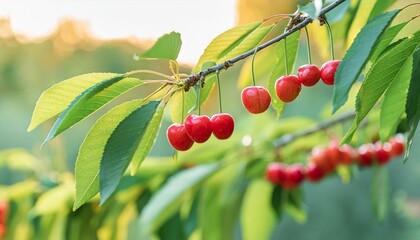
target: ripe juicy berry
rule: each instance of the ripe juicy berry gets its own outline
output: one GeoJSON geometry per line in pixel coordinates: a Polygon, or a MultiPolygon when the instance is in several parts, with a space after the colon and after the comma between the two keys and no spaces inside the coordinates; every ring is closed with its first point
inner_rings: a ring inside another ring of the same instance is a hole
{"type": "Polygon", "coordinates": [[[172,147],[179,151],[185,151],[191,148],[194,142],[193,141],[187,134],[185,128],[184,124],[174,123],[167,129],[167,138],[172,147]]]}
{"type": "Polygon", "coordinates": [[[306,177],[309,181],[313,182],[317,182],[321,180],[324,176],[324,174],[322,170],[319,166],[314,163],[309,163],[307,167],[306,173],[306,177]]]}
{"type": "Polygon", "coordinates": [[[266,177],[271,183],[279,185],[283,183],[285,181],[286,175],[286,170],[285,166],[280,163],[274,162],[276,163],[271,163],[267,166],[266,171],[266,177]]]}
{"type": "Polygon", "coordinates": [[[278,98],[284,102],[290,102],[297,98],[301,90],[301,85],[298,80],[298,77],[294,75],[290,75],[288,76],[283,76],[278,79],[275,84],[276,96],[277,94],[278,98]]]}
{"type": "Polygon", "coordinates": [[[349,165],[356,161],[359,157],[357,151],[349,145],[347,144],[342,145],[344,146],[339,147],[340,154],[339,163],[346,165],[349,165]]]}
{"type": "Polygon", "coordinates": [[[316,65],[312,64],[307,64],[298,68],[298,81],[305,86],[312,86],[316,84],[319,81],[320,77],[320,71],[316,65]]]}
{"type": "Polygon", "coordinates": [[[386,142],[387,143],[381,144],[379,143],[375,144],[376,150],[377,160],[378,164],[382,165],[388,163],[391,158],[391,144],[386,142]]]}
{"type": "Polygon", "coordinates": [[[404,137],[400,134],[396,136],[389,140],[389,144],[390,143],[392,148],[391,153],[392,156],[394,157],[399,156],[402,154],[403,154],[405,147],[404,137]]]}
{"type": "Polygon", "coordinates": [[[233,117],[229,114],[225,113],[221,113],[212,116],[211,119],[213,134],[217,139],[222,139],[220,140],[228,139],[232,134],[234,130],[234,121],[233,117]]]}
{"type": "Polygon", "coordinates": [[[270,94],[269,93],[264,87],[258,86],[251,86],[243,89],[241,95],[242,104],[250,113],[257,114],[261,113],[267,110],[270,104],[271,100],[270,94]]]}
{"type": "Polygon", "coordinates": [[[358,148],[359,160],[359,164],[362,166],[371,166],[376,159],[376,155],[375,146],[372,144],[364,144],[358,148]]]}
{"type": "Polygon", "coordinates": [[[184,122],[185,127],[187,135],[195,142],[199,143],[203,143],[209,139],[212,133],[212,125],[211,121],[209,117],[205,115],[194,115],[192,114],[187,116],[184,122]]]}
{"type": "Polygon", "coordinates": [[[325,63],[321,66],[320,72],[320,76],[323,82],[328,85],[333,85],[335,81],[335,76],[334,76],[338,66],[340,64],[341,60],[332,60],[325,63]]]}
{"type": "Polygon", "coordinates": [[[282,186],[287,189],[292,189],[297,187],[301,184],[305,177],[304,169],[302,165],[298,164],[295,164],[288,167],[287,166],[286,173],[286,177],[284,183],[283,182],[282,186]]]}
{"type": "Polygon", "coordinates": [[[326,149],[320,148],[321,147],[316,147],[314,148],[313,148],[311,153],[311,157],[310,161],[312,162],[321,168],[324,173],[327,174],[334,170],[335,167],[330,160],[331,159],[328,155],[326,149]]]}

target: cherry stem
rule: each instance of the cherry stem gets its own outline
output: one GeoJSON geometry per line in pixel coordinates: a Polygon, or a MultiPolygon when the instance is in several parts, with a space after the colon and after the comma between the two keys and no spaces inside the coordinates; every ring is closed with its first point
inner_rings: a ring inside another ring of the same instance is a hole
{"type": "Polygon", "coordinates": [[[253,55],[251,65],[252,65],[251,67],[252,79],[252,83],[254,87],[256,84],[254,70],[254,62],[257,51],[258,53],[258,48],[256,48],[253,55]]]}
{"type": "Polygon", "coordinates": [[[312,64],[311,54],[311,50],[310,41],[309,35],[306,25],[305,28],[304,27],[306,33],[307,47],[308,56],[308,60],[309,64],[312,64]]]}
{"type": "Polygon", "coordinates": [[[143,99],[143,101],[146,101],[147,100],[160,91],[168,85],[168,83],[166,83],[162,85],[150,94],[143,99]]]}
{"type": "Polygon", "coordinates": [[[182,105],[181,110],[181,120],[182,118],[181,122],[183,125],[185,116],[184,112],[186,110],[184,109],[185,99],[184,94],[185,96],[184,90],[181,90],[182,105]]]}
{"type": "Polygon", "coordinates": [[[285,67],[285,71],[286,75],[289,75],[288,63],[287,50],[287,38],[285,38],[284,41],[284,51],[285,67]]]}
{"type": "Polygon", "coordinates": [[[330,44],[331,59],[333,60],[335,59],[334,52],[334,48],[333,35],[331,27],[326,18],[325,21],[328,31],[330,44]]]}
{"type": "Polygon", "coordinates": [[[198,115],[201,115],[201,93],[202,83],[204,79],[204,77],[201,77],[199,83],[198,97],[197,102],[198,100],[198,115]]]}
{"type": "Polygon", "coordinates": [[[416,5],[420,5],[420,2],[415,2],[417,3],[412,3],[407,5],[400,10],[403,10],[409,7],[416,5]]]}
{"type": "Polygon", "coordinates": [[[219,76],[219,71],[216,71],[216,76],[218,89],[219,105],[219,113],[222,113],[222,97],[220,81],[219,76]]]}

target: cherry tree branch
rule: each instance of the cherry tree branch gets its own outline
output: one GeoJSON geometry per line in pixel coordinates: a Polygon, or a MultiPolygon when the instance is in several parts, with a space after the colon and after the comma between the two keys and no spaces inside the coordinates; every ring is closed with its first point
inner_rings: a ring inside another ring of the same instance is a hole
{"type": "Polygon", "coordinates": [[[274,142],[274,147],[277,148],[281,147],[290,143],[297,139],[314,133],[319,131],[324,130],[332,126],[349,120],[353,118],[356,114],[355,112],[347,112],[334,119],[328,120],[314,126],[310,128],[294,133],[285,135],[278,139],[274,142]]]}
{"type": "MultiPolygon", "coordinates": [[[[308,16],[299,19],[297,24],[290,24],[295,26],[288,26],[289,29],[282,34],[260,45],[255,48],[221,63],[212,67],[208,68],[197,73],[191,75],[184,79],[183,80],[185,84],[185,91],[188,91],[190,87],[195,86],[200,79],[210,74],[224,69],[225,70],[229,68],[234,65],[234,63],[238,62],[271,45],[278,42],[283,39],[295,32],[303,28],[315,20],[308,16]]],[[[347,0],[337,0],[320,11],[320,16],[323,16],[347,0]]],[[[291,23],[292,23],[295,18],[300,13],[296,13],[292,19],[291,23]]]]}

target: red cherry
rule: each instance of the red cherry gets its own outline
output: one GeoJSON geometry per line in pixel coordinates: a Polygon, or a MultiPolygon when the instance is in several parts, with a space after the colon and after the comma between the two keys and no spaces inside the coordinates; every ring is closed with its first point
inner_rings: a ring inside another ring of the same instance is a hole
{"type": "Polygon", "coordinates": [[[241,94],[241,98],[243,106],[251,113],[254,114],[258,114],[263,112],[267,110],[270,104],[271,100],[270,94],[269,93],[264,87],[258,86],[251,86],[243,89],[241,94]]]}
{"type": "Polygon", "coordinates": [[[220,113],[212,116],[211,119],[213,134],[216,138],[221,140],[228,139],[232,134],[234,130],[234,121],[233,117],[229,114],[225,113],[220,113]]]}
{"type": "Polygon", "coordinates": [[[373,144],[369,143],[370,144],[365,144],[361,145],[358,149],[359,159],[359,164],[362,166],[371,166],[376,159],[376,154],[375,147],[373,144]]]}
{"type": "Polygon", "coordinates": [[[356,161],[359,157],[357,152],[354,148],[347,144],[342,145],[344,146],[339,147],[340,155],[339,161],[340,163],[345,165],[349,165],[356,161]]]}
{"type": "Polygon", "coordinates": [[[375,144],[376,150],[377,160],[378,164],[383,165],[387,163],[388,163],[391,158],[391,151],[392,147],[391,144],[386,142],[387,143],[381,144],[379,143],[375,144]]]}
{"type": "Polygon", "coordinates": [[[275,84],[275,88],[277,97],[284,102],[290,102],[296,99],[299,94],[301,90],[301,85],[298,80],[298,77],[294,75],[290,75],[288,76],[283,76],[278,79],[275,84]]]}
{"type": "Polygon", "coordinates": [[[295,164],[286,168],[286,178],[282,186],[287,189],[292,189],[297,187],[301,184],[305,177],[305,172],[303,166],[299,164],[295,164]]]}
{"type": "Polygon", "coordinates": [[[319,81],[320,77],[320,71],[316,65],[312,64],[307,64],[298,68],[298,81],[305,86],[309,87],[314,85],[319,81]]]}
{"type": "Polygon", "coordinates": [[[333,85],[335,81],[335,75],[334,77],[337,68],[341,61],[342,60],[332,60],[325,63],[321,66],[320,72],[320,76],[323,82],[328,85],[333,85]]]}
{"type": "Polygon", "coordinates": [[[192,139],[187,135],[185,127],[183,124],[175,123],[168,127],[167,132],[167,138],[172,147],[179,151],[185,151],[191,148],[193,144],[194,143],[192,139]]]}
{"type": "Polygon", "coordinates": [[[332,168],[333,171],[340,162],[342,156],[341,152],[339,148],[339,143],[336,141],[331,141],[325,151],[326,151],[326,158],[329,164],[332,168]]]}
{"type": "Polygon", "coordinates": [[[309,181],[313,182],[317,182],[321,180],[324,176],[324,173],[320,167],[314,163],[309,163],[306,170],[306,177],[309,181]]]}
{"type": "Polygon", "coordinates": [[[405,149],[405,143],[404,136],[400,134],[397,135],[389,140],[389,142],[391,145],[391,156],[395,157],[403,154],[405,149]]]}
{"type": "Polygon", "coordinates": [[[312,149],[311,157],[310,158],[310,162],[312,162],[319,166],[325,174],[327,174],[334,170],[335,167],[329,159],[332,159],[328,157],[327,150],[319,147],[316,147],[312,149]]]}
{"type": "Polygon", "coordinates": [[[284,165],[280,163],[276,162],[269,164],[266,169],[266,177],[270,182],[274,184],[279,185],[283,183],[286,177],[286,169],[284,165]]]}
{"type": "Polygon", "coordinates": [[[187,116],[184,122],[185,127],[187,135],[195,142],[199,143],[203,143],[207,141],[210,137],[212,133],[212,125],[211,121],[209,117],[205,115],[194,115],[192,114],[187,116]]]}

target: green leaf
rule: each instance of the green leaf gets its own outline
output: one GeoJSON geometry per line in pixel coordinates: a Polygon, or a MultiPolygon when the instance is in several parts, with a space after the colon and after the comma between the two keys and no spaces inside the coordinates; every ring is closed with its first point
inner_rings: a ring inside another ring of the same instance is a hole
{"type": "Polygon", "coordinates": [[[381,53],[383,53],[383,52],[396,36],[411,20],[409,21],[403,22],[394,26],[391,27],[386,30],[381,37],[377,45],[370,58],[372,62],[378,58],[381,53]]]}
{"type": "Polygon", "coordinates": [[[373,173],[371,187],[371,196],[373,208],[374,213],[376,218],[380,221],[384,220],[388,214],[389,208],[390,191],[388,171],[386,166],[375,166],[373,169],[373,173]]]}
{"type": "Polygon", "coordinates": [[[76,190],[76,197],[73,209],[75,210],[95,196],[99,191],[99,174],[100,164],[107,141],[120,123],[120,122],[141,106],[145,102],[142,100],[136,100],[127,102],[113,108],[99,119],[97,121],[90,130],[80,147],[75,166],[76,190]]]}
{"type": "Polygon", "coordinates": [[[346,53],[339,66],[335,74],[335,78],[333,98],[333,112],[336,112],[347,101],[349,92],[351,87],[354,83],[363,69],[369,58],[373,50],[379,41],[379,39],[394,18],[400,11],[400,9],[396,9],[382,14],[369,21],[361,30],[346,53]]]}
{"type": "Polygon", "coordinates": [[[273,189],[271,184],[264,180],[254,180],[248,188],[243,201],[240,220],[241,222],[242,235],[244,240],[265,239],[269,239],[276,224],[276,215],[272,208],[270,204],[271,198],[271,193],[273,189]],[[257,219],[263,219],[263,222],[257,219]]]}
{"type": "Polygon", "coordinates": [[[404,112],[406,104],[406,98],[410,82],[412,70],[412,58],[413,57],[409,56],[406,63],[403,66],[393,82],[391,83],[384,96],[384,99],[381,107],[380,118],[380,137],[383,142],[389,139],[396,131],[401,118],[404,112]]]}
{"type": "MultiPolygon", "coordinates": [[[[326,18],[328,19],[329,24],[332,24],[338,22],[342,19],[343,19],[347,12],[348,12],[351,2],[352,1],[348,0],[336,7],[332,10],[330,11],[326,14],[326,18]]],[[[330,4],[334,2],[334,0],[329,0],[325,2],[327,3],[325,4],[330,4]]]]}
{"type": "MultiPolygon", "coordinates": [[[[280,117],[285,105],[285,103],[278,99],[275,90],[275,83],[278,78],[284,75],[286,75],[286,71],[284,55],[284,40],[276,44],[275,49],[277,57],[277,62],[271,72],[269,79],[268,86],[268,90],[271,96],[271,101],[272,99],[271,106],[275,109],[277,113],[277,117],[280,117]]],[[[298,51],[299,44],[300,30],[287,37],[287,52],[288,68],[288,72],[291,73],[294,67],[298,51]]]]}
{"type": "Polygon", "coordinates": [[[295,189],[297,190],[290,191],[288,195],[288,201],[283,207],[285,212],[286,212],[298,222],[301,223],[305,223],[307,220],[307,214],[302,205],[302,193],[300,189],[295,189]]]}
{"type": "Polygon", "coordinates": [[[415,133],[420,120],[420,61],[420,48],[417,48],[413,54],[413,66],[410,83],[407,98],[406,112],[407,116],[407,127],[408,131],[407,142],[407,147],[405,155],[405,160],[408,158],[413,139],[415,133]]]}
{"type": "Polygon", "coordinates": [[[99,180],[101,203],[102,204],[108,199],[115,190],[123,175],[134,155],[145,132],[161,101],[151,101],[135,110],[120,122],[111,135],[106,144],[100,164],[99,180]]]}
{"type": "Polygon", "coordinates": [[[298,11],[307,13],[312,19],[317,19],[319,16],[321,12],[323,4],[323,1],[321,0],[312,0],[310,3],[302,6],[303,5],[298,5],[298,11]]]}
{"type": "Polygon", "coordinates": [[[47,215],[57,213],[61,211],[67,211],[69,207],[73,200],[73,193],[74,185],[70,183],[65,183],[49,190],[44,193],[38,198],[34,207],[31,211],[29,215],[36,216],[43,215],[47,215]]]}
{"type": "Polygon", "coordinates": [[[143,83],[138,79],[132,78],[126,78],[125,75],[118,75],[96,84],[87,89],[74,99],[66,109],[60,115],[55,122],[43,144],[47,142],[64,131],[93,113],[118,96],[127,91],[143,83]]]}
{"type": "Polygon", "coordinates": [[[145,206],[139,219],[139,234],[138,239],[142,239],[142,236],[147,236],[157,229],[162,223],[176,212],[182,202],[182,197],[188,192],[194,188],[198,187],[203,181],[209,177],[219,169],[221,164],[215,163],[211,164],[205,164],[180,172],[169,178],[168,182],[156,192],[146,206],[145,206]]]}
{"type": "Polygon", "coordinates": [[[270,25],[272,26],[267,26],[258,28],[253,31],[243,39],[243,41],[225,55],[219,58],[217,62],[222,62],[253,49],[260,43],[261,43],[268,34],[273,29],[274,25],[270,25]]]}
{"type": "Polygon", "coordinates": [[[397,1],[395,0],[382,0],[380,1],[376,1],[376,2],[373,8],[370,13],[369,19],[371,19],[384,12],[385,11],[397,1]]]}
{"type": "Polygon", "coordinates": [[[183,88],[175,93],[171,98],[170,103],[170,114],[173,122],[176,123],[182,123],[187,114],[188,113],[194,109],[196,105],[197,96],[195,91],[192,87],[188,92],[184,92],[183,88]],[[184,107],[182,107],[183,105],[183,101],[184,103],[184,107]],[[183,113],[182,111],[183,108],[183,113]]]}
{"type": "Polygon", "coordinates": [[[373,107],[389,86],[397,77],[407,62],[409,57],[418,45],[420,40],[420,31],[415,33],[415,34],[404,40],[382,55],[376,61],[372,66],[366,76],[358,93],[356,101],[356,116],[352,125],[341,142],[348,142],[353,136],[355,131],[360,123],[373,107]]]}
{"type": "Polygon", "coordinates": [[[263,23],[259,21],[253,23],[237,26],[224,32],[211,41],[211,42],[207,47],[194,68],[192,72],[198,72],[201,68],[204,63],[210,61],[218,62],[218,60],[222,58],[236,47],[249,35],[263,23]]]}
{"type": "Polygon", "coordinates": [[[150,121],[142,139],[141,140],[139,145],[135,153],[133,158],[131,170],[131,174],[134,175],[135,173],[139,168],[141,164],[150,152],[155,142],[158,133],[161,126],[164,110],[166,105],[164,104],[160,104],[157,109],[155,113],[150,121]]]}
{"type": "Polygon", "coordinates": [[[138,55],[139,58],[148,59],[163,59],[176,60],[179,54],[181,47],[182,44],[181,37],[180,33],[176,32],[171,32],[169,33],[164,35],[158,38],[156,42],[150,49],[143,53],[138,55]]]}
{"type": "MultiPolygon", "coordinates": [[[[42,93],[36,104],[28,130],[31,131],[44,122],[56,116],[65,110],[75,98],[87,89],[96,84],[103,81],[114,77],[119,76],[119,74],[111,73],[91,73],[87,74],[81,75],[68,79],[56,84],[42,93]]],[[[139,81],[138,84],[142,84],[139,81]]]]}

